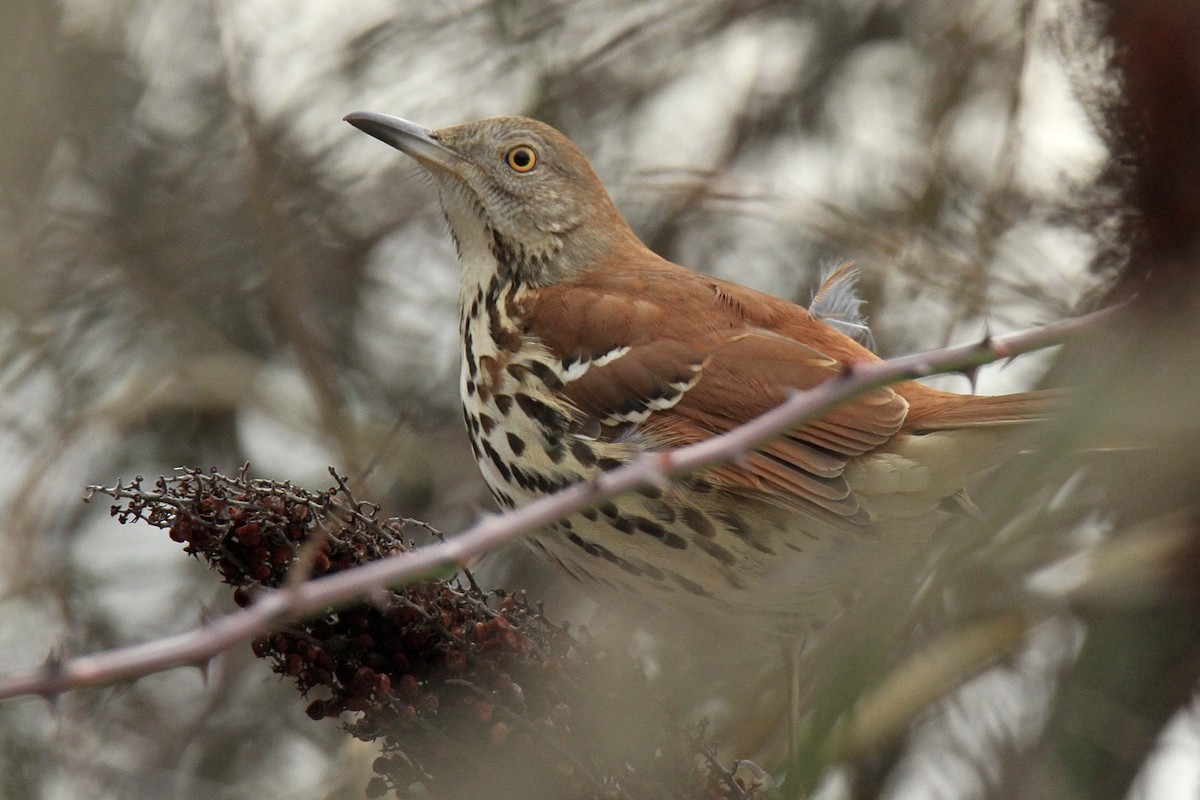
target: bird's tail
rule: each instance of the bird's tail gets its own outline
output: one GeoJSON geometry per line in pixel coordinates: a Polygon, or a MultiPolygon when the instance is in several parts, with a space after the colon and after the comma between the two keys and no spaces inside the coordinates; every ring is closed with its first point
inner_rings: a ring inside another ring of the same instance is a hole
{"type": "Polygon", "coordinates": [[[920,433],[940,430],[1008,425],[1032,422],[1049,418],[1065,406],[1071,395],[1067,390],[1052,389],[993,396],[981,395],[964,395],[942,392],[914,383],[918,388],[912,392],[899,390],[910,402],[910,411],[903,428],[911,433],[920,433]]]}

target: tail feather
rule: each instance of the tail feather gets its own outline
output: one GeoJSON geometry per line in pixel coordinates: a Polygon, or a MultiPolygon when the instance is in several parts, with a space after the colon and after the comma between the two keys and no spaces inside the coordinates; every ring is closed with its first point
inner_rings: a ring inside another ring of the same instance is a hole
{"type": "Polygon", "coordinates": [[[897,389],[909,400],[910,409],[903,428],[912,434],[941,430],[1016,424],[1036,421],[1048,418],[1063,407],[1070,395],[1068,391],[1053,389],[992,396],[982,395],[963,395],[943,392],[918,384],[912,384],[921,388],[912,392],[897,389]]]}

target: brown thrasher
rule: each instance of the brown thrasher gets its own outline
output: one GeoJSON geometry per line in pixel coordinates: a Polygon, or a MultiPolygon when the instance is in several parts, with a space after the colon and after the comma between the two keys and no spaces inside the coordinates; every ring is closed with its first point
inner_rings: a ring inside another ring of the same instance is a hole
{"type": "MultiPolygon", "coordinates": [[[[472,448],[486,482],[501,505],[512,507],[615,466],[639,452],[699,441],[754,418],[788,397],[841,374],[846,364],[877,361],[879,357],[798,305],[672,264],[649,250],[635,237],[580,150],[561,133],[538,121],[513,117],[490,118],[432,131],[393,116],[360,111],[344,118],[352,125],[415,158],[434,179],[462,265],[460,293],[461,399],[472,448]]],[[[833,615],[857,583],[888,567],[890,549],[924,537],[972,479],[1014,453],[1011,424],[1044,417],[1054,396],[1044,393],[985,396],[944,393],[914,381],[873,391],[733,462],[681,480],[671,490],[650,489],[602,503],[552,526],[530,540],[535,547],[577,579],[686,609],[765,612],[791,627],[816,625],[833,615]],[[883,538],[884,548],[863,546],[883,538]]]]}

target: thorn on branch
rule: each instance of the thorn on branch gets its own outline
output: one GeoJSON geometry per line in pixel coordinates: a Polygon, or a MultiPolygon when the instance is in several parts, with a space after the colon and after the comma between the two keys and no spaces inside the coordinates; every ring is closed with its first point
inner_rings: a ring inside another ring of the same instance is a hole
{"type": "MultiPolygon", "coordinates": [[[[48,653],[42,664],[42,670],[52,683],[62,675],[64,660],[58,648],[52,648],[48,653]]],[[[52,713],[57,715],[60,709],[60,698],[63,692],[59,690],[46,690],[38,694],[48,705],[52,713]]]]}
{"type": "Polygon", "coordinates": [[[985,317],[984,322],[984,331],[978,346],[983,350],[989,352],[993,351],[996,345],[995,340],[993,336],[989,319],[985,317]]]}
{"type": "Polygon", "coordinates": [[[980,365],[970,365],[959,370],[959,373],[963,375],[969,382],[971,392],[974,393],[977,391],[977,382],[980,369],[980,365]]]}
{"type": "Polygon", "coordinates": [[[203,685],[206,687],[208,686],[213,658],[203,658],[193,665],[199,672],[201,676],[203,685]]]}

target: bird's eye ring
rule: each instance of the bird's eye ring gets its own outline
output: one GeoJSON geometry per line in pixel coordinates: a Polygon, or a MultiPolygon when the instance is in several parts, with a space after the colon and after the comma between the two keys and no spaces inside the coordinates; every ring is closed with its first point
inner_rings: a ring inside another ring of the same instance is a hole
{"type": "Polygon", "coordinates": [[[528,145],[522,144],[514,147],[509,150],[505,157],[506,164],[514,171],[520,173],[527,173],[531,171],[536,167],[538,160],[537,152],[534,148],[528,145]]]}

